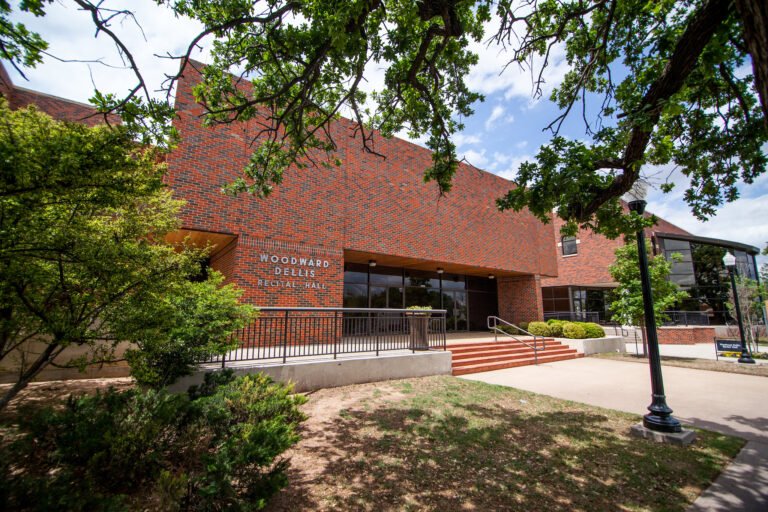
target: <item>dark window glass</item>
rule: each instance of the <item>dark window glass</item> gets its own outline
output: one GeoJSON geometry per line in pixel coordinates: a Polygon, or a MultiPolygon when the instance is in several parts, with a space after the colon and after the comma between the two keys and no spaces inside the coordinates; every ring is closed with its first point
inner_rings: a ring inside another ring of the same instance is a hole
{"type": "Polygon", "coordinates": [[[403,298],[403,289],[401,288],[390,287],[388,290],[388,294],[387,307],[395,309],[401,309],[404,307],[403,298]]]}
{"type": "Polygon", "coordinates": [[[399,286],[402,286],[402,270],[398,268],[384,267],[373,267],[371,270],[371,285],[399,286]]]}
{"type": "Polygon", "coordinates": [[[344,283],[351,283],[367,285],[367,281],[368,277],[367,273],[360,272],[354,271],[344,271],[344,283]]]}
{"type": "Polygon", "coordinates": [[[468,290],[479,291],[483,291],[492,292],[496,290],[496,279],[490,279],[486,276],[481,277],[475,276],[466,276],[466,287],[468,290]]]}
{"type": "Polygon", "coordinates": [[[371,286],[370,291],[370,307],[375,308],[387,308],[387,287],[379,287],[371,286]]]}
{"type": "Polygon", "coordinates": [[[343,291],[343,307],[354,308],[364,308],[368,307],[367,285],[345,283],[343,291]]]}
{"type": "Polygon", "coordinates": [[[578,252],[576,237],[572,236],[565,236],[561,238],[562,252],[563,255],[572,255],[577,254],[577,250],[578,252]]]}
{"type": "Polygon", "coordinates": [[[406,271],[405,278],[405,286],[413,286],[439,289],[439,275],[435,272],[411,271],[406,271]]]}
{"type": "Polygon", "coordinates": [[[450,289],[461,290],[465,289],[465,280],[464,276],[460,275],[448,274],[443,275],[442,283],[443,289],[450,289]]]}
{"type": "Polygon", "coordinates": [[[690,242],[682,240],[666,239],[661,239],[665,251],[675,251],[690,250],[690,242]]]}

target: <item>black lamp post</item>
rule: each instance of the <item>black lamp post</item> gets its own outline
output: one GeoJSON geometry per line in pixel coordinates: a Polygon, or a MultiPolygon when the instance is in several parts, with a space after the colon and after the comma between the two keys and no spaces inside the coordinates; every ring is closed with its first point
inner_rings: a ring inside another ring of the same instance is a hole
{"type": "Polygon", "coordinates": [[[742,315],[740,308],[739,298],[735,281],[736,265],[736,257],[727,251],[723,258],[723,262],[729,274],[731,283],[734,300],[734,305],[739,328],[739,332],[741,344],[741,355],[738,361],[739,363],[754,364],[756,363],[749,353],[747,349],[744,331],[742,315]]]}
{"type": "MultiPolygon", "coordinates": [[[[673,411],[666,403],[661,367],[650,277],[649,273],[644,231],[642,229],[636,232],[643,299],[652,390],[652,402],[648,407],[649,413],[643,417],[643,424],[647,429],[659,432],[673,433],[682,431],[682,427],[679,421],[671,415],[673,411]]],[[[628,204],[630,210],[640,215],[644,213],[646,201],[640,199],[632,201],[628,204]]]]}

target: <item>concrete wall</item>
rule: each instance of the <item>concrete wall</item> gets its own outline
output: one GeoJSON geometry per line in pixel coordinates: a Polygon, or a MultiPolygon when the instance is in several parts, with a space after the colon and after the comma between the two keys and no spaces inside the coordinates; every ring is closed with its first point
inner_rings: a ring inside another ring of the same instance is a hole
{"type": "Polygon", "coordinates": [[[620,336],[607,336],[603,338],[585,339],[575,339],[557,338],[558,341],[569,346],[586,355],[601,353],[608,353],[617,352],[622,353],[626,352],[624,339],[620,336]]]}
{"type": "MultiPolygon", "coordinates": [[[[298,362],[282,365],[270,365],[233,368],[236,375],[261,372],[267,374],[277,381],[295,383],[295,391],[302,392],[324,388],[379,381],[446,374],[451,374],[451,353],[442,351],[431,351],[412,354],[383,355],[378,357],[352,358],[306,362],[298,362]]],[[[176,382],[168,388],[174,392],[185,392],[190,386],[202,383],[205,372],[201,370],[176,382]]]]}
{"type": "MultiPolygon", "coordinates": [[[[122,361],[114,363],[101,365],[89,365],[83,373],[76,368],[58,368],[52,365],[48,366],[40,372],[34,381],[68,380],[79,379],[121,377],[129,376],[130,370],[126,362],[122,361]]],[[[17,381],[19,372],[23,365],[28,364],[36,359],[46,346],[43,342],[33,341],[24,344],[4,358],[0,365],[0,383],[11,383],[17,381]]],[[[93,350],[90,346],[69,346],[53,362],[57,364],[64,365],[76,358],[86,355],[93,350]]],[[[119,343],[115,350],[115,359],[120,359],[131,344],[127,343],[119,343]]]]}

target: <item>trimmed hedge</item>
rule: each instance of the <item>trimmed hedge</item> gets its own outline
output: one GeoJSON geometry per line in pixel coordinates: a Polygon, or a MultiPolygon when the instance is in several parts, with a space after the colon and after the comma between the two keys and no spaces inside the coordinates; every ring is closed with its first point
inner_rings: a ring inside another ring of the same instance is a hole
{"type": "Polygon", "coordinates": [[[587,335],[587,338],[602,338],[606,335],[604,330],[600,325],[591,322],[587,322],[582,324],[583,325],[587,335]]]}
{"type": "Polygon", "coordinates": [[[552,336],[551,332],[550,327],[547,323],[538,321],[534,321],[529,323],[528,330],[531,334],[539,336],[552,336]]]}
{"type": "Polygon", "coordinates": [[[562,328],[564,337],[571,339],[582,339],[587,338],[586,330],[581,323],[571,322],[566,322],[562,328]]]}
{"type": "Polygon", "coordinates": [[[557,337],[563,337],[563,325],[567,322],[563,321],[554,319],[547,320],[547,322],[552,336],[557,337]]]}
{"type": "MultiPolygon", "coordinates": [[[[574,339],[597,338],[601,338],[605,337],[605,331],[600,325],[590,322],[572,322],[555,319],[550,319],[545,322],[538,321],[530,322],[520,322],[519,327],[537,336],[547,336],[574,339]]],[[[498,329],[513,335],[526,335],[526,333],[510,326],[500,325],[498,329]]]]}

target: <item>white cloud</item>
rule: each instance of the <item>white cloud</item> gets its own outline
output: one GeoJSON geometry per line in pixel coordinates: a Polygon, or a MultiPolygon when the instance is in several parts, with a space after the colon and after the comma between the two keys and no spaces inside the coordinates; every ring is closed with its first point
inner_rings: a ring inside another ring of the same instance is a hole
{"type": "Polygon", "coordinates": [[[481,169],[484,169],[489,160],[485,155],[485,149],[478,151],[473,150],[469,149],[459,156],[459,160],[463,159],[467,161],[469,164],[481,169]]]}
{"type": "MultiPolygon", "coordinates": [[[[49,43],[49,52],[60,58],[94,61],[100,59],[109,66],[96,63],[62,62],[46,57],[43,65],[25,72],[31,81],[26,82],[9,69],[16,85],[79,101],[86,102],[92,94],[94,84],[102,91],[123,95],[136,84],[136,79],[118,54],[111,40],[103,32],[94,39],[94,32],[89,13],[76,9],[74,5],[54,2],[46,8],[47,15],[39,19],[24,13],[14,13],[13,20],[25,23],[29,29],[39,32],[49,43]]],[[[192,37],[202,29],[202,25],[189,19],[176,18],[169,9],[156,6],[153,2],[142,1],[130,4],[137,22],[125,18],[113,21],[111,27],[133,54],[151,92],[157,95],[166,74],[176,74],[179,65],[178,61],[157,57],[169,54],[177,55],[184,52],[192,37]]],[[[195,52],[193,58],[206,61],[207,52],[195,52]]],[[[113,8],[122,9],[122,6],[112,5],[113,8]]]]}
{"type": "Polygon", "coordinates": [[[485,123],[485,128],[488,132],[493,128],[497,120],[503,116],[505,112],[505,108],[500,105],[495,105],[492,111],[485,123]]]}
{"type": "MultiPolygon", "coordinates": [[[[487,95],[502,92],[505,99],[524,98],[529,100],[529,106],[535,105],[539,100],[533,98],[534,90],[534,81],[537,79],[543,63],[543,57],[537,57],[534,61],[523,66],[516,63],[511,63],[512,57],[511,51],[496,43],[490,44],[486,42],[474,42],[469,47],[479,55],[479,61],[472,69],[467,79],[467,83],[471,89],[487,95]]],[[[547,66],[542,74],[543,83],[542,90],[543,97],[548,98],[553,88],[560,84],[569,68],[566,58],[564,45],[560,44],[553,47],[547,66]]],[[[486,36],[488,37],[496,33],[499,27],[499,19],[495,17],[486,26],[486,36]]]]}
{"type": "Polygon", "coordinates": [[[533,160],[533,156],[527,154],[521,155],[513,155],[495,152],[493,155],[493,161],[489,167],[489,170],[502,177],[511,181],[514,181],[517,175],[520,165],[525,162],[533,160]]]}
{"type": "Polygon", "coordinates": [[[528,143],[527,139],[522,141],[520,141],[515,144],[515,148],[520,149],[527,147],[528,143]]]}
{"type": "Polygon", "coordinates": [[[457,148],[468,145],[473,145],[477,144],[481,142],[480,136],[476,134],[470,134],[458,133],[453,136],[453,141],[457,148]]]}

